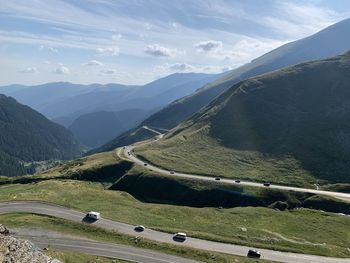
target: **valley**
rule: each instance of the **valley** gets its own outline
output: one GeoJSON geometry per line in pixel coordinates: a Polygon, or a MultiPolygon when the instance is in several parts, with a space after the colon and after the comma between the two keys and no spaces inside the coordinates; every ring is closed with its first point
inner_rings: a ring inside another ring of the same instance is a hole
{"type": "MultiPolygon", "coordinates": [[[[244,245],[252,245],[252,240],[255,240],[253,245],[262,248],[273,248],[277,250],[289,251],[331,256],[347,256],[346,247],[342,247],[350,237],[344,236],[344,240],[338,238],[350,218],[346,216],[306,209],[295,209],[283,211],[260,207],[238,207],[222,209],[216,207],[210,208],[195,208],[162,204],[146,203],[139,201],[127,193],[113,190],[113,183],[107,175],[103,160],[107,160],[106,166],[110,167],[117,159],[115,152],[111,152],[89,157],[62,168],[61,172],[57,174],[57,168],[43,176],[47,180],[37,181],[33,184],[5,184],[0,187],[0,200],[6,201],[33,200],[47,201],[82,211],[89,211],[98,208],[103,217],[131,224],[143,224],[148,228],[172,233],[179,230],[186,231],[190,236],[223,242],[244,245]],[[74,174],[80,174],[80,180],[72,180],[74,174]],[[63,171],[66,171],[66,179],[55,179],[59,176],[64,175],[63,171]],[[324,231],[330,223],[334,227],[328,231],[324,231]],[[323,242],[327,243],[327,249],[323,246],[323,242]],[[300,220],[306,224],[299,225],[300,220]],[[316,236],[309,233],[318,233],[316,236]],[[339,226],[340,233],[336,230],[339,226]]],[[[133,174],[138,175],[139,180],[143,177],[147,177],[147,170],[139,166],[135,166],[126,175],[120,174],[121,179],[117,179],[116,174],[112,173],[114,180],[119,181],[123,178],[132,188],[132,180],[133,174]],[[140,172],[146,173],[140,178],[140,172]]],[[[189,182],[200,191],[205,191],[207,184],[202,185],[196,181],[189,182]]],[[[188,182],[177,179],[182,184],[189,185],[188,182]]],[[[254,190],[246,189],[247,193],[253,194],[254,190]]],[[[114,171],[118,171],[118,166],[114,166],[114,171]]],[[[157,181],[153,181],[153,187],[157,185],[157,181]]],[[[145,180],[141,185],[147,185],[145,180]]]]}
{"type": "Polygon", "coordinates": [[[256,1],[221,0],[133,1],[91,0],[20,1],[4,0],[0,6],[0,147],[0,262],[31,263],[200,263],[263,263],[267,262],[300,263],[348,263],[350,258],[350,2],[344,1],[256,1]]]}

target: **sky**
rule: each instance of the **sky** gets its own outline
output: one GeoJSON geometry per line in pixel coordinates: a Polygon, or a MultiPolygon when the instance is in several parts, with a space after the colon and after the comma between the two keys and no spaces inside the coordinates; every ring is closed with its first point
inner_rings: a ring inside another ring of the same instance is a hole
{"type": "Polygon", "coordinates": [[[177,72],[190,72],[219,73],[238,67],[267,52],[283,44],[311,35],[332,24],[350,17],[350,0],[208,0],[0,0],[0,85],[7,85],[16,83],[29,85],[60,81],[66,81],[83,84],[101,83],[143,84],[158,78],[177,72]]]}

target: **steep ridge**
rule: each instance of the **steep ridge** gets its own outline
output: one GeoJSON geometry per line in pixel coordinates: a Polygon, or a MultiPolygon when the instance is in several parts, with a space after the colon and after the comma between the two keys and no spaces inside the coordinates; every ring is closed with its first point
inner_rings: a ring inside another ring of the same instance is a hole
{"type": "Polygon", "coordinates": [[[237,176],[248,176],[252,166],[255,170],[255,175],[259,180],[290,181],[302,179],[310,183],[319,181],[335,183],[337,182],[350,183],[350,175],[348,167],[350,157],[350,91],[349,87],[350,79],[350,52],[336,57],[318,61],[308,62],[243,81],[232,87],[184,123],[180,125],[169,133],[160,141],[140,148],[138,153],[152,162],[168,166],[160,160],[170,158],[170,162],[181,166],[185,161],[187,166],[194,158],[202,163],[192,163],[192,171],[209,173],[211,168],[222,172],[225,177],[236,173],[237,176]],[[209,159],[214,157],[213,151],[220,153],[221,158],[215,158],[215,164],[209,159]],[[226,155],[231,158],[229,163],[225,163],[226,155]],[[194,152],[190,157],[191,149],[202,149],[194,152]],[[271,167],[265,170],[267,162],[271,167]],[[220,166],[224,166],[229,172],[223,170],[220,166]]]}

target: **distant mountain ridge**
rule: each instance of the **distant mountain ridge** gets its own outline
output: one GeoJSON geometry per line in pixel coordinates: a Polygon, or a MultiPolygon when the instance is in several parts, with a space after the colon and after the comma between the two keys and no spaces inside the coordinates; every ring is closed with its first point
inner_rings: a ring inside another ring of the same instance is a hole
{"type": "Polygon", "coordinates": [[[345,52],[350,49],[350,19],[346,19],[327,28],[313,35],[284,45],[269,52],[247,64],[228,72],[221,77],[214,81],[205,85],[194,93],[177,100],[155,113],[145,120],[136,128],[119,136],[96,151],[103,151],[112,149],[125,144],[125,142],[134,142],[138,140],[137,131],[144,125],[162,128],[170,129],[189,118],[192,115],[206,105],[216,97],[226,90],[242,80],[285,67],[304,62],[321,59],[334,56],[345,52]]]}
{"type": "Polygon", "coordinates": [[[131,86],[116,84],[101,84],[81,85],[64,82],[51,83],[34,86],[27,86],[15,85],[0,87],[0,92],[2,91],[8,95],[16,98],[22,103],[32,107],[54,121],[66,127],[72,127],[72,131],[78,137],[89,147],[98,147],[129,129],[134,127],[151,114],[175,100],[186,95],[190,94],[207,83],[219,77],[221,74],[185,73],[175,73],[142,86],[131,86]],[[97,116],[105,120],[100,132],[95,131],[85,122],[90,122],[91,127],[98,123],[103,124],[98,120],[93,118],[97,116]],[[107,119],[112,122],[116,120],[111,112],[117,113],[118,118],[127,123],[116,126],[115,122],[108,125],[107,119]],[[130,110],[137,112],[137,116],[130,116],[130,110]],[[106,132],[102,131],[104,128],[106,132]],[[93,114],[99,112],[99,114],[93,114]]]}
{"type": "Polygon", "coordinates": [[[83,114],[106,110],[107,111],[118,111],[130,108],[144,109],[148,110],[152,108],[165,105],[178,98],[191,93],[200,87],[216,78],[216,74],[192,73],[175,73],[142,86],[133,85],[111,84],[95,84],[85,85],[63,82],[49,83],[35,86],[13,85],[0,87],[0,92],[13,97],[21,103],[27,105],[40,112],[50,119],[72,116],[78,117],[83,114]],[[138,104],[129,107],[131,103],[138,104]]]}
{"type": "Polygon", "coordinates": [[[48,120],[44,116],[27,106],[20,104],[13,98],[0,94],[0,175],[18,175],[25,174],[27,171],[23,165],[24,162],[40,161],[54,159],[70,159],[80,155],[82,152],[81,144],[74,138],[73,134],[61,126],[48,120]]]}

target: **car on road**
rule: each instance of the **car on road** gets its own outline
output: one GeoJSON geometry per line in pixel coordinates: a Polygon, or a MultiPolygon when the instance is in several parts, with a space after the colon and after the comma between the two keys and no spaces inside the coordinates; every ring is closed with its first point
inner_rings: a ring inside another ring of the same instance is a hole
{"type": "Polygon", "coordinates": [[[260,251],[259,251],[255,249],[250,249],[247,254],[247,257],[254,258],[260,258],[261,256],[261,255],[260,251]]]}
{"type": "Polygon", "coordinates": [[[95,220],[99,220],[101,217],[100,213],[98,212],[91,211],[89,212],[88,212],[86,216],[87,218],[95,220]]]}
{"type": "Polygon", "coordinates": [[[235,180],[236,183],[240,183],[241,181],[237,179],[238,180],[235,180]]]}
{"type": "Polygon", "coordinates": [[[128,155],[130,155],[130,152],[128,152],[128,155]]]}
{"type": "Polygon", "coordinates": [[[145,163],[144,162],[144,166],[147,166],[149,164],[145,163]]]}
{"type": "Polygon", "coordinates": [[[139,225],[135,226],[134,230],[137,232],[143,232],[145,229],[146,228],[142,225],[139,225]]]}
{"type": "Polygon", "coordinates": [[[184,242],[187,238],[187,234],[182,232],[177,232],[179,233],[174,234],[173,238],[175,241],[184,242]]]}
{"type": "Polygon", "coordinates": [[[267,182],[266,182],[262,184],[265,186],[268,187],[272,184],[271,183],[267,182]]]}
{"type": "Polygon", "coordinates": [[[175,172],[174,171],[170,171],[170,174],[174,174],[175,172]]]}
{"type": "Polygon", "coordinates": [[[216,180],[218,181],[222,179],[219,177],[215,177],[215,181],[216,180]]]}

